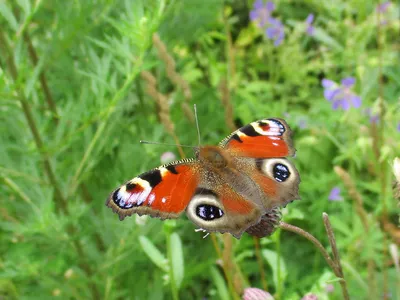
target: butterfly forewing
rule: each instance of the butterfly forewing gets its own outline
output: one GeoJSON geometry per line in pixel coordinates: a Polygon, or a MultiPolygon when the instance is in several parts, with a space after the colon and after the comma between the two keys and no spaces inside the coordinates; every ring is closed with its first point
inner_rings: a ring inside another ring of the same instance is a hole
{"type": "Polygon", "coordinates": [[[141,215],[146,214],[164,219],[171,218],[177,218],[185,209],[193,195],[199,183],[199,167],[198,162],[191,160],[182,160],[166,165],[160,167],[144,173],[130,180],[112,192],[106,202],[107,206],[113,209],[114,212],[118,213],[121,220],[135,213],[141,215]]]}
{"type": "Polygon", "coordinates": [[[284,120],[277,118],[273,118],[269,119],[264,119],[253,122],[237,130],[220,142],[220,146],[226,149],[233,155],[246,157],[259,158],[285,157],[294,155],[295,150],[292,145],[291,132],[290,128],[284,120]]]}

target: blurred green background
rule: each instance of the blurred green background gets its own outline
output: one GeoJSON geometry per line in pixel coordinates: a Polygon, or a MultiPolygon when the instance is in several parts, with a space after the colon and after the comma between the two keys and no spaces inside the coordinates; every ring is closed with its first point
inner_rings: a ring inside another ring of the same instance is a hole
{"type": "MultiPolygon", "coordinates": [[[[218,233],[205,239],[185,217],[169,221],[133,216],[122,222],[104,203],[109,193],[121,183],[163,163],[166,156],[182,157],[175,146],[139,145],[139,140],[197,145],[197,134],[193,119],[193,104],[197,104],[202,143],[215,145],[236,127],[262,118],[282,117],[291,125],[297,154],[294,161],[301,174],[300,201],[295,201],[282,210],[283,220],[310,232],[331,252],[322,217],[323,211],[328,213],[334,230],[349,293],[352,299],[400,299],[398,203],[393,192],[392,160],[400,154],[400,27],[398,2],[354,1],[274,1],[270,3],[249,0],[71,1],[10,0],[0,2],[0,176],[0,299],[240,299],[247,286],[266,290],[277,299],[342,299],[340,284],[318,250],[302,236],[279,229],[270,237],[257,240],[246,234],[239,240],[218,233]]],[[[193,156],[191,148],[186,148],[185,156],[193,156]]]]}

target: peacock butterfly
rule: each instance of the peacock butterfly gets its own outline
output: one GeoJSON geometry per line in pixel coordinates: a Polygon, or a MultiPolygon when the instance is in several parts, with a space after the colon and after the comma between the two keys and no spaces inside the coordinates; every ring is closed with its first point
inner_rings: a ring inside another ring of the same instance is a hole
{"type": "Polygon", "coordinates": [[[113,191],[106,201],[106,205],[119,215],[120,220],[135,213],[165,219],[178,218],[184,210],[189,219],[203,230],[209,232],[228,232],[239,239],[245,230],[252,235],[260,237],[271,234],[270,224],[279,214],[279,207],[299,198],[298,193],[300,178],[297,169],[286,157],[294,155],[295,150],[292,144],[290,128],[283,119],[271,118],[253,122],[235,131],[220,142],[218,146],[203,146],[196,148],[195,154],[196,158],[179,160],[159,167],[144,173],[130,180],[113,191]]]}

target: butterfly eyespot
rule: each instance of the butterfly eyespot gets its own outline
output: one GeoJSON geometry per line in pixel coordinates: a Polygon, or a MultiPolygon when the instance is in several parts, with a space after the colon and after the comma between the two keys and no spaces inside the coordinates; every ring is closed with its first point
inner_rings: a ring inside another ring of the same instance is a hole
{"type": "Polygon", "coordinates": [[[211,205],[200,205],[196,207],[196,215],[200,218],[206,221],[208,221],[220,218],[224,215],[223,211],[219,208],[215,206],[211,205]]]}
{"type": "Polygon", "coordinates": [[[287,180],[291,174],[288,167],[280,163],[278,163],[274,165],[273,170],[273,175],[276,181],[277,180],[279,182],[283,182],[287,180]]]}

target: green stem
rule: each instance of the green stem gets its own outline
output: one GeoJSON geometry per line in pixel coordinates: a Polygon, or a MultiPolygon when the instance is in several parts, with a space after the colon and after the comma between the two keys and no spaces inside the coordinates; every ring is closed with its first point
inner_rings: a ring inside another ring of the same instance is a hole
{"type": "Polygon", "coordinates": [[[282,222],[280,222],[279,225],[280,228],[289,231],[293,232],[302,236],[307,239],[315,245],[324,257],[326,261],[331,268],[334,272],[336,275],[337,271],[337,268],[335,264],[329,255],[329,254],[320,242],[313,236],[309,233],[298,227],[282,222]]]}
{"type": "Polygon", "coordinates": [[[328,214],[324,213],[323,214],[323,219],[326,230],[328,237],[332,250],[333,256],[337,269],[337,276],[343,279],[344,280],[340,280],[340,282],[342,289],[343,298],[347,300],[350,299],[348,293],[346,281],[345,281],[339,254],[337,247],[335,238],[334,234],[329,218],[328,214]]]}
{"type": "Polygon", "coordinates": [[[275,233],[277,234],[276,239],[277,239],[276,243],[277,261],[277,285],[278,283],[277,290],[277,297],[278,299],[282,299],[283,287],[281,269],[281,262],[280,264],[281,256],[281,238],[280,240],[281,231],[279,230],[275,233]]]}
{"type": "Polygon", "coordinates": [[[172,250],[171,243],[171,234],[169,231],[166,236],[167,242],[167,250],[169,265],[169,270],[170,284],[172,296],[174,300],[179,300],[179,297],[178,290],[175,284],[175,280],[173,268],[172,263],[172,255],[171,248],[172,250]]]}
{"type": "Polygon", "coordinates": [[[286,230],[296,233],[304,237],[310,241],[318,248],[328,264],[331,268],[336,276],[340,279],[339,281],[341,286],[343,298],[346,300],[350,299],[347,288],[347,286],[342,269],[339,255],[333,231],[327,214],[323,212],[323,217],[324,223],[328,236],[332,248],[333,260],[329,254],[320,242],[313,236],[307,232],[300,228],[280,221],[279,227],[286,230]]]}
{"type": "Polygon", "coordinates": [[[265,277],[265,273],[264,269],[263,260],[261,255],[260,246],[260,238],[253,236],[253,239],[255,247],[255,252],[259,268],[262,286],[265,291],[268,291],[268,285],[267,281],[265,277]]]}

